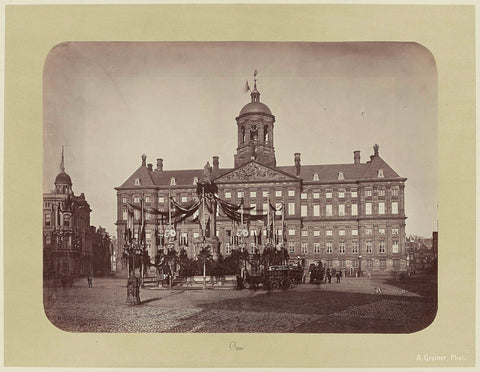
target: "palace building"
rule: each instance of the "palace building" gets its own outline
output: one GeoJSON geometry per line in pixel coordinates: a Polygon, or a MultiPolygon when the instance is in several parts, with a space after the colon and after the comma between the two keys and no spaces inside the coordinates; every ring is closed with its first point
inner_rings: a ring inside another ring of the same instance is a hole
{"type": "MultiPolygon", "coordinates": [[[[404,187],[406,179],[398,175],[380,156],[379,146],[375,145],[367,161],[361,162],[360,151],[353,151],[352,163],[336,164],[302,165],[300,153],[295,153],[292,165],[276,165],[274,138],[275,117],[267,105],[261,102],[256,82],[251,93],[251,101],[242,108],[236,118],[238,145],[234,159],[234,168],[220,168],[218,156],[212,156],[211,180],[218,188],[218,198],[233,204],[241,204],[252,209],[251,214],[260,214],[269,209],[268,204],[278,207],[283,206],[283,211],[275,211],[275,233],[282,237],[291,261],[300,262],[305,267],[320,260],[350,275],[356,275],[360,270],[363,275],[388,274],[406,270],[405,229],[405,210],[404,187]]],[[[117,190],[117,239],[120,252],[125,242],[125,234],[130,206],[139,206],[144,201],[146,213],[145,237],[149,254],[153,259],[158,248],[155,233],[159,226],[157,216],[148,213],[149,208],[164,212],[168,210],[169,196],[178,204],[193,203],[197,198],[197,184],[204,175],[204,169],[181,170],[165,170],[163,159],[156,159],[156,168],[146,162],[146,156],[142,155],[141,165],[117,190]]],[[[189,255],[195,256],[198,251],[202,233],[197,222],[185,220],[176,226],[176,247],[186,249],[189,255]]],[[[230,254],[235,245],[235,225],[221,210],[217,210],[214,230],[219,242],[219,253],[225,256],[230,254]]],[[[264,249],[266,232],[265,221],[249,221],[245,250],[264,249]]],[[[138,224],[140,212],[136,207],[134,219],[138,224]]]]}

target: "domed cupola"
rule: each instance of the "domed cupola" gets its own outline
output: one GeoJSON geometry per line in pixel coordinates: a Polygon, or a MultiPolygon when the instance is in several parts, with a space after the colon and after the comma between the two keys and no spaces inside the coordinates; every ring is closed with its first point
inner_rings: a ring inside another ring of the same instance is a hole
{"type": "Polygon", "coordinates": [[[251,93],[251,102],[245,105],[241,110],[237,119],[245,115],[250,114],[256,114],[273,116],[269,107],[260,101],[260,93],[257,89],[256,84],[256,80],[255,82],[254,89],[251,93]]]}
{"type": "MultiPolygon", "coordinates": [[[[251,101],[242,108],[238,117],[236,118],[238,130],[238,142],[237,153],[234,158],[235,168],[252,160],[252,159],[269,166],[275,166],[276,162],[273,144],[273,127],[275,118],[268,106],[260,101],[260,93],[257,88],[257,72],[255,69],[254,78],[254,89],[250,92],[251,101]]],[[[247,80],[246,91],[251,91],[247,80]]]]}
{"type": "Polygon", "coordinates": [[[62,154],[60,166],[60,173],[56,176],[54,184],[55,184],[55,189],[56,193],[69,194],[73,194],[71,177],[65,172],[64,161],[64,150],[62,145],[62,154]]]}
{"type": "Polygon", "coordinates": [[[72,185],[71,177],[65,172],[63,171],[56,176],[55,182],[56,186],[58,184],[64,184],[70,186],[72,185]]]}

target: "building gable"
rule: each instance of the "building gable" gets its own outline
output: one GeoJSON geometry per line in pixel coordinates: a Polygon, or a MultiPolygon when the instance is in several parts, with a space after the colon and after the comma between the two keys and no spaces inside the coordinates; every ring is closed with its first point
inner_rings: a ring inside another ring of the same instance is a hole
{"type": "Polygon", "coordinates": [[[133,187],[150,187],[154,186],[154,184],[148,170],[148,168],[142,165],[134,172],[132,176],[131,176],[124,182],[120,188],[133,187]],[[136,185],[135,182],[136,179],[139,179],[140,185],[136,185]]]}
{"type": "Polygon", "coordinates": [[[379,155],[375,155],[377,156],[373,156],[361,178],[362,179],[367,179],[388,178],[388,179],[395,178],[401,178],[379,155]],[[379,171],[382,171],[381,175],[379,175],[379,171]]]}
{"type": "Polygon", "coordinates": [[[223,183],[239,181],[244,182],[280,181],[297,181],[297,178],[285,172],[272,168],[266,166],[252,160],[251,162],[234,169],[222,175],[215,179],[215,183],[223,183]]]}

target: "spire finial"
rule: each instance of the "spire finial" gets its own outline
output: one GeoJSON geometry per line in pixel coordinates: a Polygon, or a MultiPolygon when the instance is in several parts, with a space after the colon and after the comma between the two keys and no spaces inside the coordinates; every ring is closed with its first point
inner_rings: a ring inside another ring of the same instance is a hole
{"type": "Polygon", "coordinates": [[[64,145],[62,145],[62,153],[60,167],[60,171],[63,172],[65,171],[64,162],[64,145]]]}
{"type": "Polygon", "coordinates": [[[254,88],[252,92],[251,90],[251,94],[252,102],[259,102],[259,98],[260,94],[257,89],[257,80],[256,75],[257,77],[258,72],[256,69],[254,72],[254,88]]]}

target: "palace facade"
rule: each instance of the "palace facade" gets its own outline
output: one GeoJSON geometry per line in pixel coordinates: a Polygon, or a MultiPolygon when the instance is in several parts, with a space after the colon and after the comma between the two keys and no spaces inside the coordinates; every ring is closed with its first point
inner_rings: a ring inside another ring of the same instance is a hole
{"type": "MultiPolygon", "coordinates": [[[[254,207],[251,213],[262,213],[268,209],[268,202],[277,207],[284,206],[284,225],[280,223],[280,211],[275,212],[275,233],[286,238],[285,246],[292,261],[302,263],[305,268],[319,260],[350,275],[356,275],[360,270],[363,275],[388,274],[406,270],[405,229],[405,206],[404,189],[406,178],[401,177],[381,158],[378,145],[373,146],[373,153],[366,162],[361,162],[360,151],[353,151],[352,162],[347,164],[302,165],[300,153],[295,153],[292,165],[280,166],[276,164],[274,141],[274,126],[276,119],[268,107],[260,101],[260,94],[255,83],[250,102],[243,107],[236,118],[238,145],[234,159],[234,168],[220,168],[218,156],[213,157],[211,179],[218,187],[218,197],[233,204],[243,203],[244,207],[254,207]]],[[[129,204],[139,206],[143,198],[146,207],[162,211],[168,211],[169,194],[179,205],[197,199],[197,183],[204,175],[204,169],[180,170],[166,170],[162,159],[156,159],[156,168],[146,162],[146,156],[142,155],[140,167],[117,189],[117,232],[118,250],[121,251],[125,241],[124,235],[127,224],[129,204]]],[[[196,256],[201,242],[201,230],[197,223],[184,221],[176,226],[177,238],[175,243],[178,248],[184,247],[190,256],[196,256]]],[[[220,243],[221,255],[229,255],[235,246],[235,228],[231,220],[217,210],[215,231],[220,243]]],[[[264,248],[266,232],[264,221],[251,221],[248,227],[250,231],[245,248],[252,251],[264,248]]],[[[158,248],[155,232],[159,225],[155,215],[146,213],[146,238],[149,255],[153,259],[158,248]]],[[[136,208],[134,217],[138,224],[141,214],[136,208]]]]}

